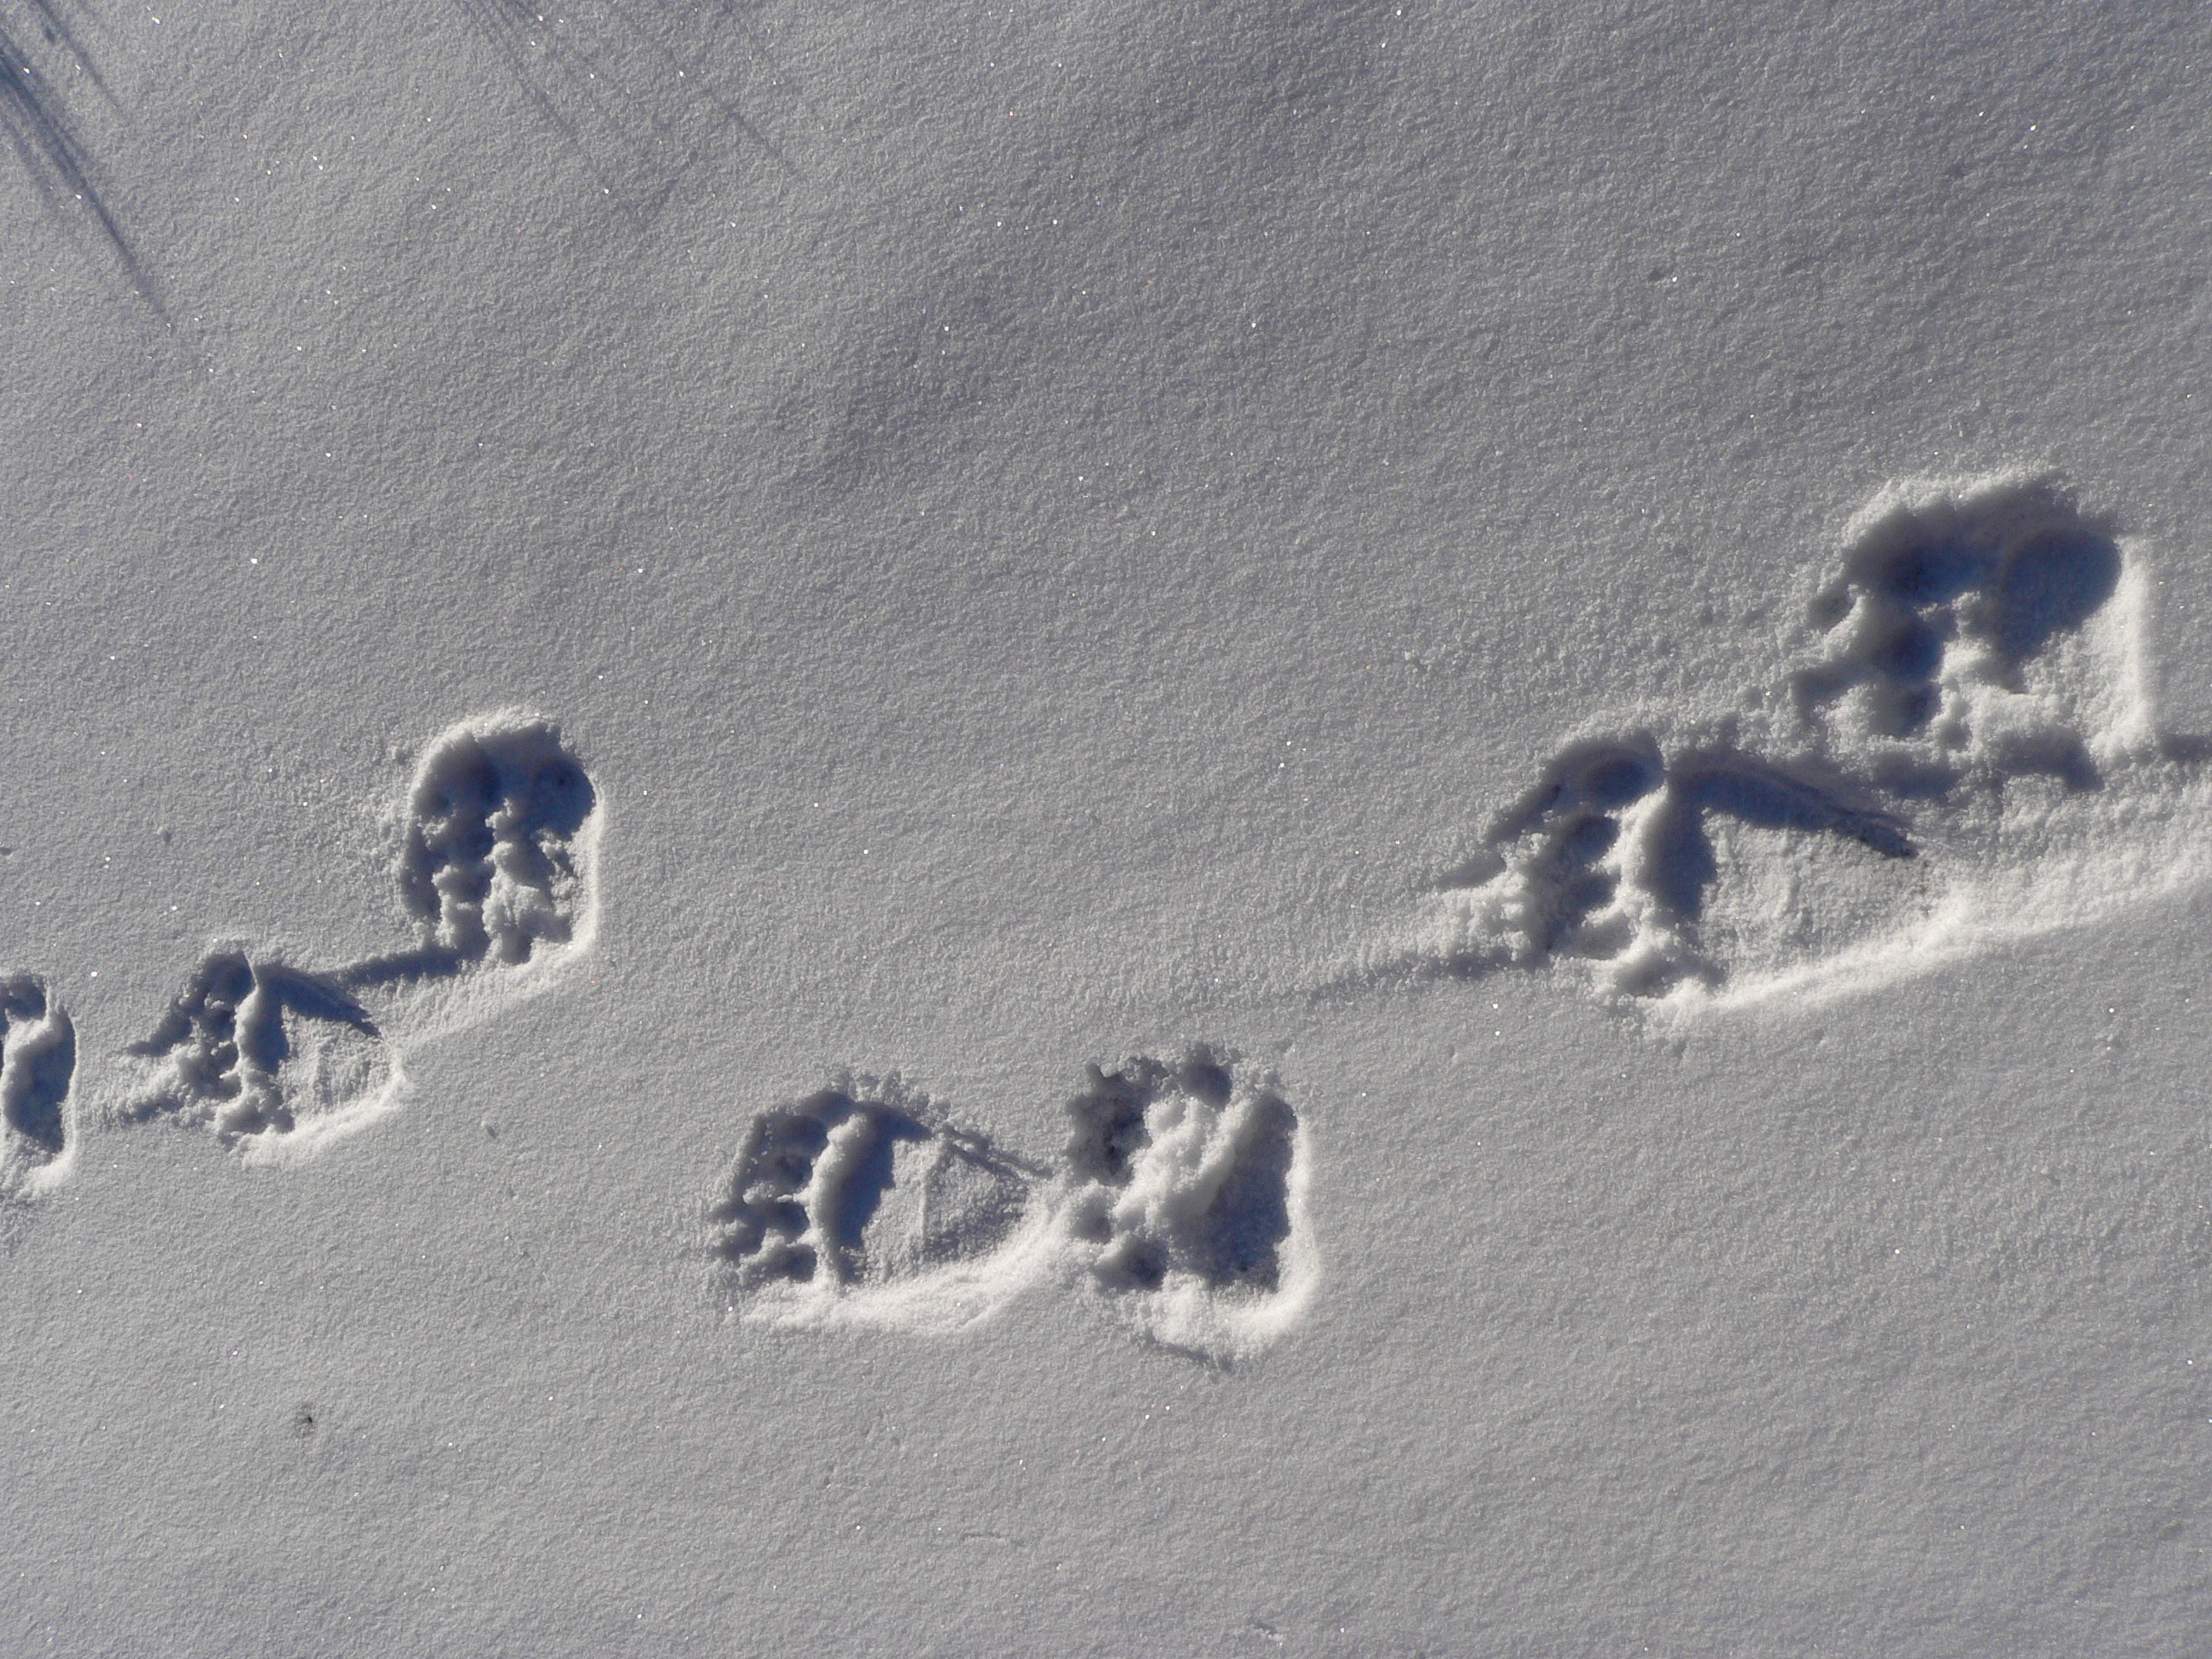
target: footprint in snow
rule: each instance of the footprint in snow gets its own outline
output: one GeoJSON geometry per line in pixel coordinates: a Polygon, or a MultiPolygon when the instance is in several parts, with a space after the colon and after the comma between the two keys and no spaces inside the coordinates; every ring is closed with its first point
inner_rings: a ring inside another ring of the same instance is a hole
{"type": "Polygon", "coordinates": [[[373,1121],[396,1104],[406,1084],[403,1055],[418,1043],[478,1024],[553,983],[588,951],[596,931],[600,800],[588,774],[550,721],[508,712],[466,721],[444,734],[423,754],[406,795],[397,880],[402,906],[417,933],[412,945],[348,966],[315,971],[228,944],[206,955],[153,1033],[127,1050],[137,1073],[111,1117],[125,1123],[164,1121],[208,1130],[254,1158],[303,1153],[373,1121]]]}
{"type": "Polygon", "coordinates": [[[1306,1158],[1297,1116],[1271,1081],[1208,1049],[1195,1049],[1175,1062],[1140,1057],[1110,1069],[1094,1066],[1070,1106],[1068,1155],[1056,1173],[1001,1153],[980,1134],[955,1128],[938,1105],[899,1084],[849,1077],[809,1098],[753,1119],[708,1219],[709,1249],[748,1318],[785,1325],[864,1325],[923,1331],[957,1329],[987,1317],[1043,1281],[1071,1282],[1161,1344],[1219,1359],[1262,1347],[1295,1320],[1309,1296],[1315,1270],[1303,1198],[1306,1158]]]}
{"type": "Polygon", "coordinates": [[[1781,683],[1714,716],[1656,709],[1628,722],[1599,722],[1560,747],[1531,788],[1495,817],[1462,864],[1436,883],[1410,933],[1370,957],[1366,971],[1470,976],[1512,968],[1567,976],[1631,1007],[1679,1009],[1836,994],[1974,954],[1993,940],[2065,925],[2212,877],[2204,741],[2161,731],[2148,693],[2148,580],[2142,550],[2052,475],[2017,474],[1891,486],[1847,527],[1839,571],[1811,604],[1807,649],[1781,683]]]}

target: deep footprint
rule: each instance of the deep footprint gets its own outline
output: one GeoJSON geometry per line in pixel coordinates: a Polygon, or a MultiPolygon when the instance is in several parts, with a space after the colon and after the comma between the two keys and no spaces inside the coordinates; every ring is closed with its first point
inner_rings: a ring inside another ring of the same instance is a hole
{"type": "Polygon", "coordinates": [[[1457,974],[1567,966],[1606,993],[1639,999],[1744,984],[1802,986],[1823,976],[1907,971],[1912,960],[1974,948],[1973,939],[2059,925],[2120,899],[2126,885],[2100,879],[2097,844],[2155,831],[2149,852],[2177,881],[2203,861],[2194,776],[2203,746],[2158,733],[2144,684],[2140,573],[2107,518],[2086,512],[2054,477],[2013,476],[1892,487],[1852,521],[1839,574],[1813,606],[1816,641],[1781,691],[1715,720],[1656,719],[1643,729],[1572,742],[1439,887],[1404,966],[1457,974]]]}
{"type": "Polygon", "coordinates": [[[146,1063],[143,1078],[118,1114],[124,1122],[168,1121],[213,1129],[226,1145],[255,1139],[270,1141],[340,1119],[372,1103],[395,1080],[395,1058],[369,1014],[334,980],[227,950],[206,957],[151,1036],[125,1052],[146,1063]]]}
{"type": "Polygon", "coordinates": [[[1032,1200],[1033,1177],[979,1136],[955,1128],[927,1100],[893,1082],[855,1078],[753,1121],[721,1196],[709,1211],[712,1250],[734,1268],[739,1287],[747,1290],[778,1282],[833,1288],[887,1284],[989,1255],[1016,1231],[1032,1200]]]}
{"type": "Polygon", "coordinates": [[[36,976],[25,975],[0,979],[0,1200],[30,1197],[60,1165],[73,1133],[71,1098],[78,1060],[73,1025],[36,976]]]}
{"type": "Polygon", "coordinates": [[[855,1078],[753,1121],[708,1219],[709,1249],[753,1316],[790,1324],[860,1324],[916,1331],[957,1329],[988,1315],[1040,1283],[1079,1284],[1159,1343],[1218,1361],[1261,1347],[1290,1326],[1305,1306],[1316,1276],[1303,1203],[1304,1153],[1298,1118],[1268,1078],[1241,1071],[1234,1057],[1198,1048],[1176,1062],[1140,1057],[1110,1070],[1094,1067],[1073,1103],[1067,1163],[1056,1179],[950,1124],[935,1104],[899,1084],[855,1078]]]}
{"type": "Polygon", "coordinates": [[[599,808],[596,788],[552,722],[528,715],[500,715],[463,724],[440,739],[423,757],[411,785],[397,880],[403,905],[421,931],[417,948],[347,970],[350,981],[361,984],[454,976],[478,967],[518,969],[586,944],[595,912],[593,867],[599,808]]]}
{"type": "Polygon", "coordinates": [[[1173,1062],[1140,1057],[1111,1070],[1092,1066],[1085,1089],[1071,1101],[1065,1225],[1069,1236],[1084,1247],[1093,1281],[1110,1294],[1190,1292],[1246,1298],[1270,1296],[1282,1289],[1294,1222],[1292,1178],[1299,1133],[1296,1115],[1267,1078],[1238,1077],[1231,1061],[1202,1047],[1173,1062]]]}
{"type": "Polygon", "coordinates": [[[113,1115],[125,1123],[162,1120],[212,1129],[229,1146],[299,1150],[367,1122],[397,1099],[404,1078],[400,1056],[410,1044],[480,1023],[520,996],[554,982],[553,970],[588,948],[596,919],[597,791],[552,722],[507,712],[465,721],[431,744],[410,785],[397,874],[403,906],[419,931],[413,947],[320,973],[226,946],[204,958],[153,1034],[125,1052],[142,1063],[139,1077],[113,1115]]]}
{"type": "Polygon", "coordinates": [[[1959,489],[1897,490],[1881,499],[1855,522],[1840,573],[1815,599],[1811,620],[1826,632],[1817,660],[1791,676],[1791,690],[1800,719],[1865,759],[1877,780],[1904,795],[1937,795],[1980,772],[1986,782],[2031,772],[2055,777],[2074,788],[2095,787],[2101,773],[2091,747],[2099,710],[2083,706],[2082,693],[2097,690],[2038,674],[2117,594],[2126,564],[2110,520],[2082,512],[2070,492],[2051,477],[2000,480],[1959,489]]]}
{"type": "Polygon", "coordinates": [[[1723,823],[1785,836],[1801,862],[1809,845],[1825,838],[1871,852],[1870,875],[1882,861],[1910,860],[1917,853],[1904,819],[1879,805],[1872,792],[1803,763],[1795,768],[1772,765],[1719,743],[1694,744],[1668,755],[1649,733],[1571,746],[1533,791],[1503,816],[1484,837],[1483,853],[1441,887],[1456,927],[1439,957],[1441,968],[1462,974],[1573,960],[1602,966],[1612,988],[1635,995],[1657,995],[1686,980],[1713,985],[1726,978],[1731,954],[1706,925],[1716,888],[1737,872],[1725,868],[1715,828],[1723,823]]]}

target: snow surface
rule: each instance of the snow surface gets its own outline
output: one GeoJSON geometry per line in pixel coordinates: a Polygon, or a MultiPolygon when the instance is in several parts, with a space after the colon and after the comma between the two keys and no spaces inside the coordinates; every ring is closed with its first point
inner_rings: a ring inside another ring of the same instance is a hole
{"type": "Polygon", "coordinates": [[[0,791],[0,1307],[6,1363],[0,1650],[86,1654],[2192,1654],[2212,1627],[2212,1152],[2200,985],[2212,907],[2212,501],[2200,390],[2212,382],[2212,16],[2176,7],[1264,4],[807,7],[419,0],[370,7],[0,0],[0,302],[9,786],[0,791]]]}

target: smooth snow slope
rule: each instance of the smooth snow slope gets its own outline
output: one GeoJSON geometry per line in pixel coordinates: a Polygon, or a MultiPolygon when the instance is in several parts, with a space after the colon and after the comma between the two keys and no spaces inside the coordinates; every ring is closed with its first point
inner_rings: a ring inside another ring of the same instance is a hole
{"type": "Polygon", "coordinates": [[[2192,1653],[2212,1623],[2211,1139],[2203,1124],[2212,548],[2204,418],[2212,24],[2179,8],[1287,5],[526,8],[486,0],[337,8],[1,0],[1,611],[9,788],[0,791],[0,1649],[107,1654],[2192,1653]]]}

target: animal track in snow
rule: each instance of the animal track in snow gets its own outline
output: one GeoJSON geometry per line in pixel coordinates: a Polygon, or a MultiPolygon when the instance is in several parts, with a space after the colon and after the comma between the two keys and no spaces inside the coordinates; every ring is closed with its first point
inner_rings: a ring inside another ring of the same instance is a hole
{"type": "Polygon", "coordinates": [[[396,1055],[365,1009],[333,981],[276,963],[256,962],[240,950],[219,950],[205,958],[153,1033],[127,1052],[149,1064],[145,1077],[117,1114],[127,1122],[163,1117],[213,1129],[226,1144],[331,1128],[378,1106],[396,1092],[402,1080],[396,1055]]]}
{"type": "Polygon", "coordinates": [[[1296,1115],[1268,1078],[1239,1074],[1235,1060],[1200,1048],[1173,1063],[1143,1057],[1092,1072],[1069,1109],[1072,1133],[1065,1166],[1053,1177],[950,1125],[938,1107],[898,1084],[850,1078],[804,1101],[753,1120],[721,1194],[709,1210],[709,1243],[753,1318],[789,1324],[859,1324],[933,1331],[970,1325],[1047,1280],[1083,1286],[1160,1343],[1221,1359],[1264,1345],[1295,1321],[1309,1298],[1316,1271],[1304,1205],[1306,1162],[1296,1115]]]}
{"type": "Polygon", "coordinates": [[[2052,479],[2003,480],[1956,492],[1924,491],[1878,503],[1858,522],[1840,575],[1815,598],[1811,619],[1827,632],[1819,659],[1793,675],[1792,688],[1800,716],[1830,724],[1844,745],[1871,759],[1877,779],[1910,796],[1939,791],[1980,771],[1991,779],[2038,772],[2086,788],[2099,777],[2084,727],[2126,720],[2128,710],[2082,706],[2099,694],[2094,671],[2062,661],[2074,639],[2117,594],[2126,563],[2108,521],[2084,516],[2052,479]]]}
{"type": "Polygon", "coordinates": [[[1818,863],[1878,880],[1882,864],[1917,855],[1904,823],[1874,802],[1869,791],[1803,762],[1796,769],[1760,760],[1723,741],[1666,746],[1651,732],[1569,746],[1533,791],[1491,829],[1482,859],[1447,879],[1443,890],[1462,906],[1465,926],[1446,961],[1458,972],[1573,960],[1606,963],[1616,988],[1633,994],[1658,994],[1683,979],[1717,980],[1719,941],[1731,931],[1719,887],[1724,862],[1740,880],[1758,856],[1750,831],[1770,831],[1777,852],[1806,868],[1818,863]]]}
{"type": "Polygon", "coordinates": [[[128,1050],[141,1073],[111,1115],[128,1123],[162,1119],[207,1128],[257,1157],[307,1151],[372,1121],[396,1104],[406,1084],[403,1057],[412,1046],[474,1025],[552,983],[591,947],[597,921],[596,846],[602,816],[595,788],[552,723],[527,714],[505,712],[463,722],[434,741],[418,765],[405,798],[397,873],[401,900],[419,936],[410,948],[326,971],[309,971],[227,945],[206,957],[153,1034],[128,1050]]]}
{"type": "Polygon", "coordinates": [[[43,982],[34,976],[20,975],[0,979],[0,1200],[32,1198],[53,1184],[67,1168],[74,1132],[73,1097],[77,1058],[74,1028],[67,1014],[52,1000],[43,982]]]}
{"type": "Polygon", "coordinates": [[[1127,1306],[1149,1333],[1174,1345],[1211,1350],[1276,1323],[1285,1287],[1299,1279],[1303,1239],[1294,1241],[1294,1215],[1300,1207],[1297,1117],[1268,1079],[1241,1078],[1212,1052],[1198,1048],[1173,1064],[1141,1057],[1112,1070],[1093,1067],[1086,1087],[1068,1106],[1071,1125],[1064,1210],[1065,1230],[1099,1290],[1127,1306]]]}
{"type": "Polygon", "coordinates": [[[590,950],[597,927],[597,846],[604,814],[596,790],[554,724],[526,714],[505,713],[462,723],[429,746],[410,783],[397,874],[402,904],[418,931],[415,946],[341,969],[334,977],[366,1001],[391,1005],[385,1022],[420,1035],[465,1028],[558,980],[565,968],[590,950]]]}
{"type": "Polygon", "coordinates": [[[589,925],[587,830],[595,826],[596,796],[588,778],[550,722],[524,718],[464,725],[440,740],[423,760],[410,793],[410,816],[399,873],[402,899],[423,931],[425,953],[441,964],[518,967],[574,944],[589,925]]]}
{"type": "Polygon", "coordinates": [[[953,1128],[924,1096],[908,1091],[896,1080],[848,1078],[813,1096],[754,1119],[737,1157],[725,1195],[710,1212],[715,1251],[734,1266],[740,1285],[750,1289],[778,1281],[834,1288],[889,1284],[986,1255],[1015,1232],[1031,1200],[1035,1176],[995,1152],[983,1138],[953,1128]]]}
{"type": "Polygon", "coordinates": [[[1397,966],[1465,975],[1510,967],[1572,972],[1609,995],[1692,1004],[1846,989],[1977,950],[1992,939],[2063,925],[2209,874],[2201,743],[2158,732],[2145,664],[2148,585],[2139,553],[2052,476],[2018,474],[1892,486],[1850,523],[1840,573],[1814,601],[1812,645],[1781,687],[1717,718],[1659,713],[1572,741],[1437,890],[1397,966]]]}

